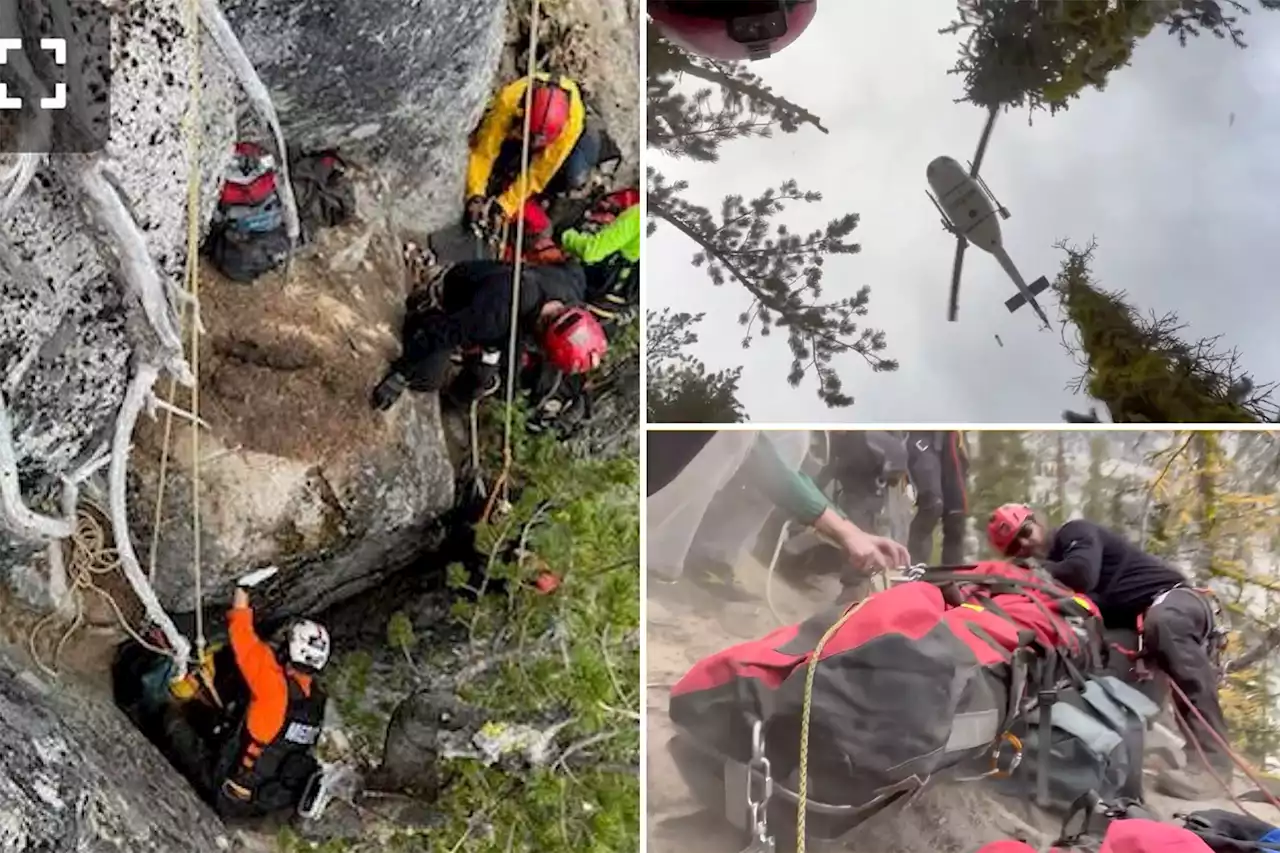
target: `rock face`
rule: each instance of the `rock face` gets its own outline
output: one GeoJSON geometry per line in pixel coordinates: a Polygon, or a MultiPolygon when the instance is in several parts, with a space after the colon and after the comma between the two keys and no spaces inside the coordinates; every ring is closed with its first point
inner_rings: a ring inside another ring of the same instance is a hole
{"type": "MultiPolygon", "coordinates": [[[[82,157],[54,157],[41,171],[0,228],[0,372],[15,424],[15,444],[24,481],[29,484],[70,471],[76,462],[94,451],[109,431],[128,379],[128,360],[137,348],[156,345],[134,295],[127,293],[116,256],[117,245],[103,237],[86,217],[82,157]]],[[[162,277],[180,284],[185,257],[187,169],[180,119],[186,106],[189,59],[183,35],[183,2],[162,0],[156,3],[128,4],[118,18],[112,98],[113,127],[106,155],[114,165],[112,173],[162,277]]],[[[202,94],[204,151],[199,178],[207,212],[212,211],[213,193],[227,162],[235,127],[234,82],[211,45],[204,50],[205,85],[202,94]]]]}
{"type": "MultiPolygon", "coordinates": [[[[454,505],[454,470],[447,455],[436,396],[407,394],[388,414],[374,413],[368,395],[398,350],[397,325],[405,293],[398,247],[375,226],[358,224],[324,232],[319,243],[299,254],[290,277],[274,272],[248,287],[206,273],[201,292],[206,330],[201,349],[201,416],[210,426],[200,435],[201,563],[205,601],[228,602],[236,578],[253,568],[273,563],[285,570],[254,596],[261,606],[280,615],[317,611],[368,588],[406,565],[440,532],[436,521],[454,505]]],[[[192,429],[174,418],[154,585],[164,605],[182,612],[195,607],[192,566],[192,429]]],[[[148,553],[163,450],[164,418],[138,424],[133,459],[133,527],[139,552],[148,553]]]]}
{"type": "Polygon", "coordinates": [[[114,706],[91,691],[59,692],[28,671],[23,671],[0,649],[0,852],[87,850],[97,853],[207,853],[229,849],[223,826],[166,761],[114,706]]]}
{"type": "Polygon", "coordinates": [[[432,231],[452,220],[462,198],[469,131],[479,120],[490,93],[502,46],[505,0],[363,0],[357,4],[340,0],[228,0],[223,6],[249,57],[272,92],[287,137],[302,144],[339,145],[358,162],[375,164],[384,191],[379,201],[392,215],[393,224],[414,231],[432,231]]]}
{"type": "MultiPolygon", "coordinates": [[[[340,145],[361,170],[360,224],[332,233],[297,259],[289,277],[274,273],[247,287],[208,274],[202,279],[201,412],[200,452],[201,566],[207,601],[227,600],[233,579],[252,567],[274,562],[286,569],[276,587],[260,591],[266,609],[288,596],[288,612],[317,609],[370,586],[429,544],[433,521],[453,503],[453,477],[434,400],[405,400],[386,416],[369,412],[367,397],[397,349],[398,323],[405,290],[394,226],[428,230],[456,215],[471,128],[485,107],[502,45],[504,0],[345,3],[307,0],[287,4],[242,0],[224,5],[234,28],[275,98],[290,143],[340,145]]],[[[111,144],[102,159],[142,241],[135,259],[153,263],[153,301],[144,301],[118,235],[111,236],[86,184],[83,158],[53,157],[41,170],[0,229],[0,377],[13,426],[19,477],[26,502],[52,513],[60,479],[104,452],[131,377],[139,364],[172,362],[177,340],[178,300],[186,254],[187,167],[182,122],[191,59],[184,26],[185,2],[125,3],[116,13],[111,144]]],[[[163,604],[172,611],[194,607],[191,432],[185,421],[173,423],[154,579],[163,604]]],[[[220,49],[204,34],[200,174],[202,220],[207,223],[231,149],[244,96],[220,49]]],[[[130,521],[140,561],[147,564],[165,438],[162,419],[142,418],[135,434],[130,479],[130,521]]],[[[39,543],[20,543],[0,534],[0,568],[26,580],[42,574],[39,543]]],[[[155,394],[168,399],[169,378],[162,376],[155,394]]],[[[190,394],[180,388],[175,403],[190,406],[190,394]]]]}

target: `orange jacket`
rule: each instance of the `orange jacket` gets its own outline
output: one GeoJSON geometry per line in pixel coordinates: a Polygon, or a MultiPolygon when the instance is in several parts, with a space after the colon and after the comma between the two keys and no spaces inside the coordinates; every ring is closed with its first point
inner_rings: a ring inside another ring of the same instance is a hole
{"type": "Polygon", "coordinates": [[[261,744],[269,744],[275,741],[284,726],[288,702],[288,678],[292,678],[307,696],[312,692],[312,679],[310,675],[281,666],[272,648],[259,637],[254,628],[252,607],[230,609],[227,615],[229,639],[237,665],[247,685],[250,695],[246,716],[246,729],[251,738],[261,744]]]}

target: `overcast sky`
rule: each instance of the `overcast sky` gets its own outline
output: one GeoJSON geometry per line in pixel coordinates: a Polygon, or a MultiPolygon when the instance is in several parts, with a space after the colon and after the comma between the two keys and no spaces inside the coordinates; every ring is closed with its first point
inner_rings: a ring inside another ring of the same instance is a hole
{"type": "MultiPolygon", "coordinates": [[[[817,398],[811,377],[795,390],[785,384],[790,360],[783,334],[741,350],[737,316],[751,301],[739,286],[713,287],[703,271],[691,267],[692,243],[664,225],[646,244],[646,307],[707,312],[695,353],[713,369],[744,366],[740,399],[755,422],[849,421],[1053,422],[1066,407],[1087,408],[1091,402],[1065,389],[1078,372],[1054,333],[1040,331],[1026,308],[1010,315],[1002,302],[1016,291],[993,257],[971,247],[965,257],[959,323],[945,317],[954,245],[925,194],[925,165],[940,154],[971,160],[986,115],[973,105],[952,103],[962,94],[960,78],[945,73],[954,64],[959,38],[936,33],[954,18],[951,0],[826,2],[812,27],[793,48],[752,66],[774,90],[820,116],[830,135],[812,129],[727,144],[717,164],[679,162],[652,151],[649,162],[670,178],[690,181],[689,199],[713,207],[730,191],[750,196],[789,177],[826,195],[821,203],[796,207],[784,214],[794,230],[806,232],[851,209],[862,216],[854,235],[862,253],[833,259],[825,266],[825,298],[851,295],[863,284],[871,285],[869,324],[886,330],[890,355],[902,363],[898,373],[872,374],[857,355],[836,362],[856,405],[832,411],[817,398]]],[[[1243,21],[1249,48],[1241,51],[1208,35],[1182,49],[1174,38],[1158,32],[1139,45],[1131,65],[1114,73],[1106,92],[1087,90],[1064,114],[1002,115],[987,153],[981,174],[1013,217],[1001,223],[1006,247],[1026,280],[1057,274],[1062,255],[1051,245],[1060,238],[1100,242],[1093,270],[1103,288],[1125,290],[1142,309],[1178,312],[1194,336],[1223,334],[1259,379],[1280,379],[1280,12],[1261,10],[1243,21]]],[[[1046,311],[1057,317],[1056,300],[1044,295],[1046,311]]]]}

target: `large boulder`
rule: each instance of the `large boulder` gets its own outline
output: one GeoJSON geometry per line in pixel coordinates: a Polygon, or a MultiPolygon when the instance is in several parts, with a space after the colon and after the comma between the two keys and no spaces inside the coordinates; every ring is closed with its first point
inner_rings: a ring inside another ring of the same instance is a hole
{"type": "MultiPolygon", "coordinates": [[[[201,290],[206,332],[202,340],[200,414],[209,427],[200,433],[201,575],[206,601],[228,601],[236,578],[252,568],[273,564],[285,570],[257,595],[260,603],[279,614],[317,611],[364,590],[403,567],[444,532],[439,521],[454,504],[454,469],[446,448],[436,395],[407,395],[387,414],[372,411],[368,396],[398,350],[397,326],[404,302],[404,274],[398,246],[384,231],[366,223],[330,230],[296,259],[291,274],[274,273],[247,287],[207,272],[201,290]]],[[[173,418],[154,582],[162,603],[174,611],[194,608],[191,426],[173,418]]],[[[131,511],[140,554],[149,554],[164,445],[164,416],[138,424],[133,458],[131,511]]],[[[180,392],[178,405],[190,404],[180,392]]]]}
{"type": "Polygon", "coordinates": [[[456,217],[462,198],[469,132],[479,119],[491,92],[502,46],[505,0],[364,0],[355,3],[342,0],[224,0],[224,8],[249,57],[272,92],[287,137],[299,143],[342,147],[358,161],[375,165],[382,191],[379,201],[398,227],[419,231],[432,231],[456,217]]]}
{"type": "Polygon", "coordinates": [[[83,850],[98,853],[208,853],[230,849],[223,826],[186,783],[119,710],[95,691],[55,687],[20,666],[0,647],[0,853],[83,850]]]}

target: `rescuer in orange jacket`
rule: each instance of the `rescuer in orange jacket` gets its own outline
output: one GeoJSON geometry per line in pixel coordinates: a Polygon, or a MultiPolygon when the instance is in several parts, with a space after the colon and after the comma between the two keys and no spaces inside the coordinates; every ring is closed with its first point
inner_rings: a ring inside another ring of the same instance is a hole
{"type": "Polygon", "coordinates": [[[466,180],[466,218],[471,225],[515,220],[518,214],[524,217],[529,239],[548,234],[552,224],[537,196],[556,195],[585,185],[602,154],[602,135],[587,113],[578,85],[568,77],[538,73],[534,78],[529,117],[530,153],[526,194],[521,194],[520,171],[528,79],[523,77],[501,89],[474,136],[466,180]]]}
{"type": "Polygon", "coordinates": [[[314,679],[329,661],[330,639],[326,628],[309,620],[299,620],[289,628],[286,647],[280,655],[256,634],[248,592],[237,588],[227,619],[230,643],[237,666],[247,686],[250,697],[241,730],[225,745],[218,770],[217,809],[225,817],[251,817],[297,806],[318,766],[313,754],[323,727],[326,696],[314,679]]]}

